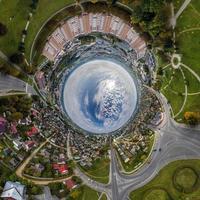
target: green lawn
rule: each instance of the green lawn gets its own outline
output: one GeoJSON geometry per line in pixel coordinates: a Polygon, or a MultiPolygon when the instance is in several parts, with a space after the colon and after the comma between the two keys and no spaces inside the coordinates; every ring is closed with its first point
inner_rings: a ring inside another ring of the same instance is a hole
{"type": "Polygon", "coordinates": [[[107,200],[107,198],[105,194],[103,194],[100,200],[107,200]]]}
{"type": "MultiPolygon", "coordinates": [[[[200,76],[200,69],[199,65],[200,61],[199,51],[200,47],[199,37],[200,31],[200,0],[192,0],[191,2],[178,19],[176,29],[176,39],[177,43],[178,51],[177,53],[181,54],[182,58],[181,62],[193,70],[196,74],[200,76]]],[[[172,72],[168,69],[165,69],[166,74],[167,75],[163,77],[163,81],[162,90],[161,90],[170,102],[173,110],[175,114],[179,111],[184,101],[184,97],[175,94],[173,91],[179,92],[184,92],[184,80],[180,70],[177,71],[173,80],[169,86],[164,91],[164,88],[169,81],[170,81],[172,72]]],[[[195,95],[193,96],[188,96],[186,104],[183,111],[177,118],[183,121],[184,112],[189,111],[193,112],[196,111],[200,111],[200,106],[199,95],[195,95]]],[[[200,84],[199,82],[192,73],[182,66],[183,72],[186,78],[186,81],[188,85],[188,93],[193,93],[200,92],[200,84]]],[[[180,6],[183,0],[174,0],[175,8],[180,6]]],[[[165,65],[161,65],[162,67],[165,65]]]]}
{"type": "Polygon", "coordinates": [[[171,163],[162,169],[156,177],[146,185],[134,191],[130,194],[130,199],[135,200],[180,200],[191,200],[198,199],[200,196],[200,186],[199,182],[200,180],[198,176],[198,181],[193,192],[189,193],[184,193],[177,190],[174,183],[173,184],[174,176],[177,184],[177,182],[182,185],[188,187],[190,187],[194,185],[194,181],[197,177],[193,170],[198,174],[200,173],[200,160],[183,160],[179,161],[176,161],[171,163]],[[153,197],[157,196],[157,198],[153,197]]]}
{"type": "Polygon", "coordinates": [[[82,197],[81,199],[84,200],[94,200],[92,199],[97,200],[98,200],[98,195],[97,191],[93,190],[90,188],[86,186],[84,186],[82,197]]]}
{"type": "Polygon", "coordinates": [[[156,189],[148,191],[145,193],[145,194],[143,199],[146,200],[156,200],[154,199],[159,200],[170,200],[168,193],[164,190],[162,189],[156,189]]]}
{"type": "Polygon", "coordinates": [[[95,161],[94,162],[92,167],[88,169],[81,167],[81,170],[83,170],[85,174],[89,176],[92,179],[99,182],[104,183],[108,183],[109,179],[109,175],[110,161],[108,158],[101,158],[103,159],[98,159],[95,161]]]}
{"type": "Polygon", "coordinates": [[[190,168],[185,168],[183,169],[178,171],[175,177],[175,180],[178,185],[186,189],[188,188],[192,188],[195,184],[198,177],[198,173],[197,175],[194,170],[190,168]]]}
{"type": "Polygon", "coordinates": [[[186,0],[174,0],[172,1],[174,5],[174,9],[175,13],[176,13],[184,2],[186,0]]]}
{"type": "Polygon", "coordinates": [[[0,22],[1,22],[7,26],[8,32],[5,36],[1,37],[0,38],[0,50],[2,50],[8,56],[18,50],[18,46],[21,39],[21,35],[22,31],[25,27],[30,9],[31,0],[2,0],[0,3],[0,22]]]}

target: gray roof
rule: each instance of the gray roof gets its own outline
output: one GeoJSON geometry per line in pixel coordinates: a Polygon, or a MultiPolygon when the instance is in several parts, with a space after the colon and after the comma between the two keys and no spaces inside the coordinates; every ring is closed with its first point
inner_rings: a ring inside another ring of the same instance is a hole
{"type": "Polygon", "coordinates": [[[15,182],[7,181],[4,187],[3,193],[1,195],[2,198],[12,198],[16,200],[25,200],[25,186],[19,183],[20,182],[15,182]]]}

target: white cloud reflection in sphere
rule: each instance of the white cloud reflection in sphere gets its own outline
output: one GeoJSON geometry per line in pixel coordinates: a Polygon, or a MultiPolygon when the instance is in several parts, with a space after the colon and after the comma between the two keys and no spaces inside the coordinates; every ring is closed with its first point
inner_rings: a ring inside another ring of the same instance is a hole
{"type": "Polygon", "coordinates": [[[131,117],[137,105],[137,91],[134,80],[131,76],[123,67],[116,63],[111,61],[105,60],[94,60],[89,62],[85,63],[78,67],[70,74],[65,82],[63,93],[63,102],[64,108],[67,114],[76,125],[85,130],[92,133],[101,134],[106,134],[115,131],[124,125],[131,117]]]}

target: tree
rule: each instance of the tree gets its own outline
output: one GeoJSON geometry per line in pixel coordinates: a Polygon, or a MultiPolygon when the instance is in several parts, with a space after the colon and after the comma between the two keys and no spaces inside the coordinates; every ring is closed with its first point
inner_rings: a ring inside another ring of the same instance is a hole
{"type": "Polygon", "coordinates": [[[2,36],[6,35],[7,31],[8,31],[6,26],[2,23],[0,21],[0,36],[2,36]]]}
{"type": "Polygon", "coordinates": [[[42,189],[39,187],[35,185],[34,184],[31,188],[30,186],[30,194],[35,195],[37,195],[42,193],[42,189]]]}
{"type": "Polygon", "coordinates": [[[38,0],[32,0],[32,4],[29,6],[34,10],[38,9],[37,8],[38,2],[38,0]]]}
{"type": "Polygon", "coordinates": [[[19,112],[16,112],[12,113],[10,117],[11,117],[11,120],[15,121],[15,120],[19,121],[18,120],[23,118],[23,114],[19,112]]]}
{"type": "Polygon", "coordinates": [[[200,112],[185,112],[184,114],[184,118],[189,125],[197,125],[200,121],[200,112]]]}
{"type": "Polygon", "coordinates": [[[117,4],[115,3],[119,0],[112,0],[112,5],[117,4]]]}
{"type": "Polygon", "coordinates": [[[22,64],[24,62],[24,58],[23,54],[19,53],[15,53],[10,56],[10,61],[16,64],[22,64]]]}
{"type": "Polygon", "coordinates": [[[135,6],[134,8],[133,6],[133,11],[131,19],[133,24],[135,24],[141,21],[142,17],[142,10],[141,6],[135,6]]]}

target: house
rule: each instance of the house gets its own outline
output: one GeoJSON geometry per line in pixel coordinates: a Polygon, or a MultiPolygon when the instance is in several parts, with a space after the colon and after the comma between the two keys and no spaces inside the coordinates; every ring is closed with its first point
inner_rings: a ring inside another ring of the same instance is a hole
{"type": "Polygon", "coordinates": [[[77,186],[75,182],[71,179],[69,179],[65,181],[65,184],[68,190],[72,190],[73,189],[77,186]]]}
{"type": "Polygon", "coordinates": [[[28,151],[34,147],[35,143],[34,141],[28,141],[24,142],[24,147],[26,151],[28,151]]]}
{"type": "Polygon", "coordinates": [[[19,183],[20,182],[15,182],[7,181],[4,187],[3,191],[1,195],[1,198],[8,200],[23,200],[27,199],[25,197],[26,190],[25,186],[19,183]]]}
{"type": "Polygon", "coordinates": [[[36,74],[36,79],[40,89],[44,89],[46,84],[45,81],[44,72],[40,71],[39,70],[36,74]]]}
{"type": "Polygon", "coordinates": [[[41,164],[39,163],[35,165],[35,170],[39,173],[40,173],[46,168],[41,164]]]}
{"type": "Polygon", "coordinates": [[[67,165],[65,164],[53,164],[52,166],[54,170],[58,171],[60,174],[67,174],[69,171],[69,169],[67,165]]]}
{"type": "Polygon", "coordinates": [[[1,117],[0,118],[0,135],[3,134],[6,129],[6,126],[7,122],[5,118],[1,117]]]}
{"type": "Polygon", "coordinates": [[[20,150],[22,146],[22,142],[18,139],[13,141],[14,147],[16,150],[20,150]]]}
{"type": "Polygon", "coordinates": [[[19,124],[24,125],[30,125],[31,122],[32,121],[27,118],[23,119],[20,119],[18,122],[19,124]]]}
{"type": "Polygon", "coordinates": [[[16,129],[17,124],[18,123],[15,122],[11,123],[10,128],[10,130],[12,134],[17,134],[17,127],[16,129]]]}
{"type": "Polygon", "coordinates": [[[39,133],[38,129],[34,126],[30,129],[32,130],[27,131],[26,134],[27,136],[31,137],[39,133]]]}

